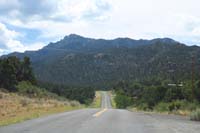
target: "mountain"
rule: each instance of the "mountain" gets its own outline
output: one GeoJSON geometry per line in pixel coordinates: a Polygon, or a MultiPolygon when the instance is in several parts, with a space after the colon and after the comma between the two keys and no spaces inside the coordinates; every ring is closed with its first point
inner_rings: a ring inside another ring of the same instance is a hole
{"type": "MultiPolygon", "coordinates": [[[[168,38],[159,38],[151,40],[135,40],[128,38],[119,38],[111,40],[86,38],[78,35],[72,34],[57,42],[52,43],[37,51],[27,51],[24,53],[12,53],[7,56],[16,56],[22,58],[25,56],[29,56],[32,61],[32,66],[36,75],[37,79],[44,82],[48,82],[60,84],[65,84],[71,86],[84,86],[103,87],[107,87],[121,80],[143,80],[148,78],[157,77],[164,79],[169,79],[179,81],[191,79],[191,64],[192,56],[195,55],[195,69],[200,68],[200,47],[194,46],[187,46],[172,39],[168,38]]],[[[198,77],[199,73],[196,74],[198,77]]]]}

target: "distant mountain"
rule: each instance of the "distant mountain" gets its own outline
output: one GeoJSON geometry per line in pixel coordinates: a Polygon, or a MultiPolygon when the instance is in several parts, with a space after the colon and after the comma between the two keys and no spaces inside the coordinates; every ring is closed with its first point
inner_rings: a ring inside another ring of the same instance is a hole
{"type": "Polygon", "coordinates": [[[169,38],[161,38],[150,40],[135,40],[128,38],[118,38],[113,40],[97,39],[87,38],[74,34],[72,34],[55,43],[51,43],[40,50],[36,51],[28,51],[24,53],[14,53],[7,55],[10,56],[14,55],[22,58],[25,56],[29,56],[33,63],[34,71],[38,80],[45,82],[64,84],[71,86],[85,86],[104,87],[108,87],[118,81],[123,80],[139,80],[154,77],[159,77],[164,79],[179,80],[185,80],[191,78],[191,58],[194,54],[197,61],[196,64],[196,69],[200,67],[200,47],[194,46],[187,46],[169,38]]]}

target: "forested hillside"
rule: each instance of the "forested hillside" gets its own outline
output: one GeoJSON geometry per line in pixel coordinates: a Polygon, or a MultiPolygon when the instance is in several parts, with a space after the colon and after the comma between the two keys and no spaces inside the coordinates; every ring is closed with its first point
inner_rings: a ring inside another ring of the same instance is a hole
{"type": "Polygon", "coordinates": [[[168,38],[148,40],[134,40],[127,38],[119,38],[112,40],[96,39],[86,38],[72,34],[55,43],[51,43],[42,49],[37,51],[30,51],[23,53],[13,53],[9,55],[15,55],[21,58],[28,55],[33,63],[32,66],[36,75],[36,78],[42,82],[49,82],[57,84],[64,84],[70,86],[78,86],[85,87],[89,86],[93,87],[108,88],[122,80],[141,80],[150,79],[156,77],[165,80],[167,79],[172,81],[172,83],[179,82],[186,80],[191,79],[192,63],[192,59],[194,66],[194,78],[198,78],[200,74],[198,71],[200,67],[200,48],[196,46],[187,46],[168,38]]]}
{"type": "Polygon", "coordinates": [[[29,57],[25,57],[21,60],[15,56],[11,56],[7,58],[0,59],[0,92],[2,90],[1,89],[6,90],[10,92],[16,92],[20,94],[26,95],[26,96],[39,98],[44,97],[59,98],[59,95],[60,96],[67,99],[79,101],[80,103],[87,104],[91,103],[95,95],[95,90],[92,88],[85,88],[81,87],[77,88],[70,87],[63,85],[47,84],[41,83],[37,81],[32,70],[31,63],[29,57]]]}

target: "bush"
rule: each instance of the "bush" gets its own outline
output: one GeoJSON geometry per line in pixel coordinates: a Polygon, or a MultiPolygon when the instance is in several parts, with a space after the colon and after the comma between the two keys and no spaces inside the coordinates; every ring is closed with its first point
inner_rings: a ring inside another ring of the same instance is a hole
{"type": "Polygon", "coordinates": [[[75,100],[80,102],[82,104],[90,104],[95,96],[95,89],[90,87],[83,87],[85,88],[79,87],[75,88],[60,84],[55,84],[49,83],[39,82],[40,87],[45,88],[49,91],[58,95],[59,96],[61,96],[71,100],[75,100]]]}
{"type": "Polygon", "coordinates": [[[190,119],[196,121],[200,121],[200,109],[197,110],[192,112],[190,116],[190,119]]]}
{"type": "Polygon", "coordinates": [[[116,104],[116,107],[119,108],[125,108],[131,105],[131,98],[125,95],[121,94],[117,94],[114,100],[115,100],[116,104]]]}
{"type": "Polygon", "coordinates": [[[187,81],[189,82],[185,82],[183,88],[182,92],[183,92],[184,99],[188,100],[186,101],[191,101],[191,103],[194,99],[191,85],[191,82],[187,81]]]}
{"type": "Polygon", "coordinates": [[[147,103],[141,103],[138,105],[138,109],[146,111],[149,110],[149,107],[147,103]]]}
{"type": "Polygon", "coordinates": [[[177,101],[173,101],[175,102],[171,102],[168,107],[169,109],[169,111],[176,111],[180,109],[181,107],[181,102],[177,101]]]}
{"type": "Polygon", "coordinates": [[[195,83],[194,94],[195,98],[200,102],[200,80],[195,83]]]}
{"type": "Polygon", "coordinates": [[[17,92],[24,95],[28,95],[30,97],[45,97],[52,96],[51,94],[44,89],[42,88],[40,88],[31,84],[30,82],[23,81],[19,83],[18,83],[17,87],[16,85],[17,92]]]}
{"type": "Polygon", "coordinates": [[[159,111],[157,112],[162,112],[169,111],[169,103],[168,103],[161,102],[157,104],[154,108],[154,110],[159,111]]]}
{"type": "Polygon", "coordinates": [[[186,106],[185,104],[185,109],[190,111],[194,111],[195,110],[199,107],[199,103],[195,102],[192,103],[188,102],[186,106]]]}
{"type": "Polygon", "coordinates": [[[19,83],[18,82],[24,81],[22,80],[28,81],[35,84],[36,82],[36,80],[33,74],[33,71],[32,71],[30,59],[28,57],[24,57],[24,60],[21,60],[15,56],[11,56],[6,58],[1,58],[0,61],[0,87],[4,88],[10,91],[16,91],[16,90],[15,86],[19,83]]]}
{"type": "Polygon", "coordinates": [[[171,101],[184,99],[184,96],[182,88],[178,87],[171,87],[166,91],[165,98],[166,103],[167,102],[171,102],[171,101]]]}
{"type": "Polygon", "coordinates": [[[198,102],[194,102],[192,103],[185,100],[175,100],[177,101],[167,102],[169,103],[163,102],[161,102],[154,107],[154,110],[161,112],[170,111],[185,110],[191,111],[196,110],[199,106],[198,102]]]}
{"type": "Polygon", "coordinates": [[[162,87],[158,86],[160,87],[151,87],[145,88],[144,92],[143,93],[142,100],[145,104],[146,102],[148,106],[151,110],[153,107],[154,106],[163,99],[164,96],[166,91],[166,88],[162,87]]]}

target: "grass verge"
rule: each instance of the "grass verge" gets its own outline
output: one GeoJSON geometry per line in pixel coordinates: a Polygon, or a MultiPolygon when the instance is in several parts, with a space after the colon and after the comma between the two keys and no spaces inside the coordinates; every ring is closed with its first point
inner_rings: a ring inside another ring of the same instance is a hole
{"type": "Polygon", "coordinates": [[[193,120],[199,121],[200,119],[200,110],[198,108],[200,107],[199,103],[195,102],[190,102],[183,100],[178,100],[171,102],[167,103],[165,102],[161,102],[156,105],[151,109],[149,109],[147,104],[143,103],[141,103],[138,105],[134,105],[127,108],[128,110],[133,111],[138,111],[147,113],[151,113],[168,114],[172,114],[184,116],[190,116],[190,119],[193,120]]]}
{"type": "Polygon", "coordinates": [[[92,104],[89,105],[88,108],[100,108],[101,107],[101,103],[102,97],[101,91],[96,91],[95,93],[95,97],[92,103],[92,104]]]}
{"type": "Polygon", "coordinates": [[[3,126],[16,123],[35,118],[42,116],[68,111],[78,109],[84,108],[84,106],[75,101],[60,101],[55,99],[35,98],[30,98],[25,96],[21,96],[15,93],[8,93],[0,92],[0,126],[3,126]]]}
{"type": "Polygon", "coordinates": [[[192,112],[190,115],[190,119],[196,121],[200,121],[200,109],[196,109],[198,110],[192,112]]]}
{"type": "Polygon", "coordinates": [[[115,109],[116,107],[116,103],[114,99],[116,95],[115,94],[113,91],[109,91],[110,98],[112,107],[113,108],[115,109]]]}

